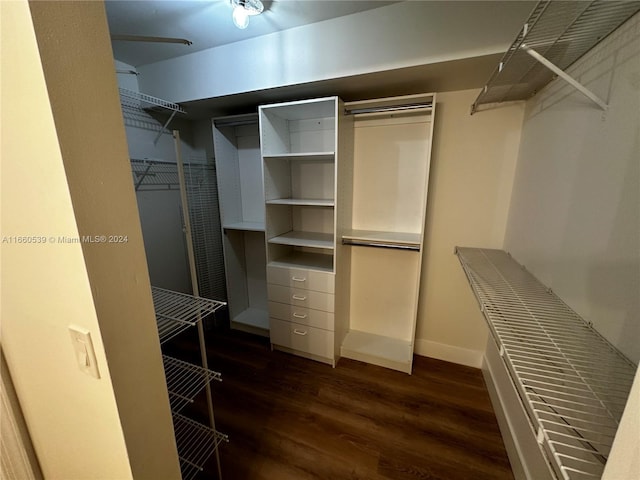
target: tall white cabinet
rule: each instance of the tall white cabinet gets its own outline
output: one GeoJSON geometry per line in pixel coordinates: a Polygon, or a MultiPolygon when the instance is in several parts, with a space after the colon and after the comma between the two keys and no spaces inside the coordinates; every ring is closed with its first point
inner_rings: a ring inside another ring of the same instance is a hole
{"type": "Polygon", "coordinates": [[[244,116],[214,120],[215,151],[223,223],[228,295],[232,326],[269,336],[273,348],[334,365],[341,356],[411,373],[421,270],[435,100],[435,95],[425,94],[345,103],[336,97],[332,97],[259,106],[257,128],[254,117],[244,116]]]}
{"type": "Polygon", "coordinates": [[[340,280],[344,285],[340,292],[343,314],[348,317],[348,331],[341,345],[341,356],[411,373],[412,366],[423,248],[431,148],[435,107],[435,96],[430,94],[398,97],[347,103],[345,107],[353,119],[353,140],[351,206],[350,225],[344,224],[341,233],[341,243],[348,248],[338,269],[340,280]]]}
{"type": "Polygon", "coordinates": [[[269,319],[267,307],[265,240],[265,216],[262,172],[257,114],[217,118],[213,120],[214,147],[223,238],[227,293],[231,327],[264,336],[269,336],[269,319]]]}
{"type": "Polygon", "coordinates": [[[276,348],[334,365],[339,348],[336,344],[340,337],[336,336],[335,301],[336,241],[337,207],[339,203],[337,192],[338,167],[340,160],[338,148],[342,134],[343,102],[336,97],[261,106],[259,112],[266,223],[267,288],[271,344],[276,348]]]}

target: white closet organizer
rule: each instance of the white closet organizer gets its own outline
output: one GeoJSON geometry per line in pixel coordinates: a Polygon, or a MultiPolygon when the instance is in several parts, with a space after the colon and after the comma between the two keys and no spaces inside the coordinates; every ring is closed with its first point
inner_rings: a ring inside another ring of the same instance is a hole
{"type": "MultiPolygon", "coordinates": [[[[215,430],[215,420],[211,417],[211,427],[204,426],[184,416],[179,413],[183,408],[193,402],[196,396],[208,387],[209,383],[213,380],[221,381],[221,375],[214,371],[163,355],[163,360],[173,419],[177,446],[183,480],[191,480],[201,471],[204,464],[212,454],[217,454],[219,443],[229,440],[227,436],[215,430]]],[[[186,329],[197,325],[207,316],[214,313],[225,305],[225,303],[158,288],[152,286],[152,293],[161,345],[186,329]]],[[[220,465],[217,456],[219,478],[220,476],[220,465]]]]}
{"type": "Polygon", "coordinates": [[[231,327],[264,336],[269,336],[269,318],[267,306],[265,241],[265,216],[263,186],[257,114],[217,118],[213,120],[213,134],[223,238],[223,243],[227,290],[231,327]]]}
{"type": "Polygon", "coordinates": [[[634,377],[636,366],[621,354],[595,330],[504,251],[457,247],[456,252],[491,331],[493,340],[489,342],[486,357],[489,388],[496,410],[507,445],[514,444],[518,458],[511,458],[513,464],[521,464],[527,478],[544,479],[560,478],[566,480],[596,479],[601,477],[634,377]]]}
{"type": "Polygon", "coordinates": [[[341,356],[411,373],[421,269],[433,123],[435,111],[435,94],[423,94],[346,103],[347,112],[353,117],[353,169],[345,170],[346,182],[352,184],[352,191],[342,200],[352,208],[339,226],[343,257],[338,267],[340,316],[347,319],[348,331],[341,346],[341,356]]]}
{"type": "Polygon", "coordinates": [[[260,106],[259,110],[260,132],[266,218],[266,246],[268,307],[272,347],[334,365],[337,354],[334,317],[336,226],[336,183],[339,160],[337,153],[340,120],[344,117],[341,100],[335,97],[260,106]]]}

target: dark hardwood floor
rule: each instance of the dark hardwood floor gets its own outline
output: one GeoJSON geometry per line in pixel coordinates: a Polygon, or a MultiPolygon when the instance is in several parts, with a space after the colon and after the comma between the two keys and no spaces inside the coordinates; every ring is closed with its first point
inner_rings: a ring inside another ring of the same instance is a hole
{"type": "MultiPolygon", "coordinates": [[[[222,373],[223,383],[214,382],[214,405],[218,430],[228,434],[231,441],[220,448],[224,480],[402,480],[513,479],[509,463],[480,370],[422,357],[415,356],[413,376],[342,358],[336,368],[280,352],[272,352],[267,339],[227,330],[211,330],[206,333],[210,368],[222,373]]],[[[164,349],[168,354],[199,363],[197,342],[190,332],[181,336],[164,349]]],[[[204,401],[195,403],[188,415],[206,420],[206,408],[204,401]]],[[[198,479],[216,479],[215,462],[212,458],[198,479]]]]}

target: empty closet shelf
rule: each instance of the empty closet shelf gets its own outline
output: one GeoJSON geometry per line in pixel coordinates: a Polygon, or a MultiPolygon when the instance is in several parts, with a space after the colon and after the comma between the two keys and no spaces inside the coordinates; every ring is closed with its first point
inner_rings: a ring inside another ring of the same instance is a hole
{"type": "Polygon", "coordinates": [[[167,386],[169,393],[171,408],[173,412],[178,412],[187,405],[193,402],[195,396],[205,388],[205,386],[213,380],[221,381],[221,374],[178,359],[163,355],[163,361],[167,386]]]}
{"type": "Polygon", "coordinates": [[[317,152],[295,153],[288,153],[276,154],[264,155],[263,157],[265,161],[272,160],[287,160],[318,161],[326,162],[329,161],[333,161],[335,156],[335,151],[329,151],[327,152],[317,152]]]}
{"type": "Polygon", "coordinates": [[[292,246],[307,247],[326,249],[334,249],[333,235],[329,233],[307,232],[301,231],[291,231],[269,239],[268,242],[274,244],[288,245],[292,246]]]}
{"type": "Polygon", "coordinates": [[[271,205],[281,205],[304,206],[331,207],[335,206],[335,201],[332,199],[316,199],[294,198],[283,198],[279,199],[266,200],[266,204],[271,205]]]}
{"type": "Polygon", "coordinates": [[[498,347],[502,358],[538,437],[539,442],[559,477],[568,480],[587,478],[600,478],[628,397],[636,367],[613,347],[610,343],[572,310],[559,298],[505,252],[500,250],[457,248],[456,252],[498,347]]]}
{"type": "Polygon", "coordinates": [[[268,266],[291,268],[308,268],[321,271],[332,272],[333,270],[333,256],[331,255],[306,252],[292,252],[291,254],[283,257],[280,257],[268,263],[268,266]]]}
{"type": "Polygon", "coordinates": [[[262,222],[251,222],[243,221],[241,222],[232,223],[223,225],[223,229],[226,230],[251,231],[262,232],[265,230],[265,224],[262,222]]]}
{"type": "Polygon", "coordinates": [[[269,330],[269,315],[266,309],[251,307],[243,311],[230,320],[233,322],[248,326],[265,330],[269,330]]]}
{"type": "Polygon", "coordinates": [[[152,287],[152,293],[155,312],[158,326],[160,341],[162,344],[188,328],[195,325],[206,316],[215,312],[227,304],[223,302],[203,298],[177,292],[156,287],[152,287]]]}
{"type": "Polygon", "coordinates": [[[223,441],[228,442],[227,436],[179,414],[173,413],[173,421],[178,453],[181,466],[183,480],[191,480],[201,471],[208,458],[212,455],[223,441]]]}
{"type": "Polygon", "coordinates": [[[365,362],[410,373],[413,353],[413,347],[411,342],[391,337],[383,336],[361,331],[350,330],[345,337],[341,347],[341,356],[348,358],[365,362]]]}
{"type": "Polygon", "coordinates": [[[350,230],[344,232],[342,236],[342,243],[346,245],[364,246],[401,249],[419,251],[421,247],[421,239],[420,234],[409,233],[405,232],[373,231],[368,230],[350,230]]]}

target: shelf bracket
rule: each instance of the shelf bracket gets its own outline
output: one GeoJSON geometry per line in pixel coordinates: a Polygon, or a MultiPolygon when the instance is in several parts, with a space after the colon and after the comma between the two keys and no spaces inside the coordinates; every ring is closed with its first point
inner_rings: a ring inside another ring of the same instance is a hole
{"type": "Polygon", "coordinates": [[[547,59],[536,51],[524,44],[520,47],[527,53],[544,66],[556,74],[572,86],[599,106],[604,111],[608,111],[608,104],[568,74],[547,59]]]}
{"type": "Polygon", "coordinates": [[[170,134],[172,132],[169,132],[167,128],[169,124],[170,124],[177,112],[177,110],[173,110],[169,118],[165,123],[162,128],[158,133],[155,138],[153,142],[154,146],[156,145],[158,141],[162,134],[166,133],[170,134]]]}

